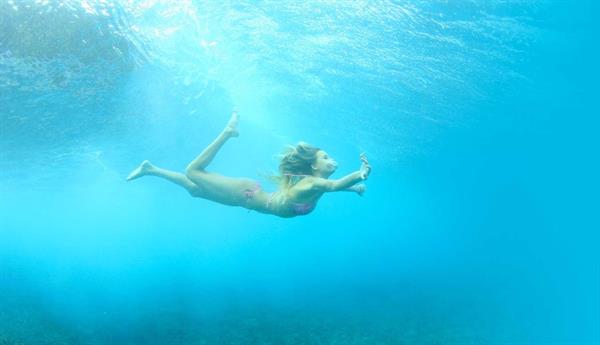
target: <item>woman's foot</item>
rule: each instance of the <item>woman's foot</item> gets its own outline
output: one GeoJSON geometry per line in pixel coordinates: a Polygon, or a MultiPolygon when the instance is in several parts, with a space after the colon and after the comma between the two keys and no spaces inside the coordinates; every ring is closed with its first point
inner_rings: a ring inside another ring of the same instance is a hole
{"type": "Polygon", "coordinates": [[[144,160],[141,164],[128,175],[126,179],[128,181],[130,181],[139,177],[141,177],[149,173],[154,167],[148,160],[144,160]]]}
{"type": "Polygon", "coordinates": [[[239,131],[238,133],[237,126],[239,121],[239,117],[238,112],[234,110],[228,123],[225,128],[224,132],[230,137],[238,137],[239,135],[239,131]]]}

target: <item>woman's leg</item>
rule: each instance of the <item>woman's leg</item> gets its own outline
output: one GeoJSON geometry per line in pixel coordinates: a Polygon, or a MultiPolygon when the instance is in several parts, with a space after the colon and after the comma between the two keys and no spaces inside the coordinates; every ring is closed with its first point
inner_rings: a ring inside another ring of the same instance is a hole
{"type": "Polygon", "coordinates": [[[186,176],[204,192],[203,197],[223,204],[247,207],[247,200],[245,192],[256,188],[257,184],[255,181],[244,178],[233,178],[213,173],[207,172],[205,169],[210,163],[227,140],[233,137],[237,137],[239,134],[237,130],[238,119],[238,114],[234,111],[226,127],[212,143],[196,158],[189,164],[186,170],[186,176]]]}
{"type": "Polygon", "coordinates": [[[233,137],[237,137],[239,134],[237,130],[237,126],[239,118],[238,114],[234,111],[226,127],[214,141],[196,158],[187,166],[186,172],[189,176],[189,172],[203,171],[210,163],[227,140],[233,137]]]}
{"type": "Polygon", "coordinates": [[[257,208],[261,203],[255,195],[264,196],[262,191],[259,192],[260,187],[257,182],[250,179],[242,178],[233,178],[213,173],[208,172],[204,170],[212,160],[223,145],[229,138],[238,136],[237,127],[238,118],[237,113],[234,112],[228,124],[221,134],[195,159],[188,165],[185,175],[156,167],[146,160],[127,177],[128,181],[144,176],[149,175],[161,177],[177,184],[185,188],[193,196],[199,197],[214,201],[223,204],[235,206],[242,206],[248,208],[257,208]]]}
{"type": "Polygon", "coordinates": [[[148,175],[160,177],[181,186],[194,196],[199,196],[200,188],[185,175],[184,174],[171,171],[157,167],[153,165],[147,160],[146,160],[141,163],[139,167],[132,171],[127,178],[127,182],[137,178],[148,175]]]}

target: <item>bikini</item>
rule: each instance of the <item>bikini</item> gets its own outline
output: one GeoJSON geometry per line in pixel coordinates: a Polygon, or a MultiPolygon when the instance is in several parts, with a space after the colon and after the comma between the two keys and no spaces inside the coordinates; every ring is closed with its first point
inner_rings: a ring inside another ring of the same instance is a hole
{"type": "MultiPolygon", "coordinates": [[[[286,203],[289,207],[291,212],[297,215],[305,215],[311,212],[315,208],[316,204],[314,203],[286,203]]],[[[245,189],[243,192],[247,202],[248,201],[254,198],[255,194],[262,188],[260,184],[256,182],[256,185],[252,188],[245,189]]],[[[270,194],[266,204],[267,209],[270,209],[272,202],[275,197],[281,191],[277,191],[270,194]]],[[[300,177],[302,178],[309,175],[302,175],[284,174],[287,176],[296,177],[300,177]]],[[[300,180],[296,180],[293,184],[297,183],[300,180]]]]}
{"type": "MultiPolygon", "coordinates": [[[[296,215],[305,215],[309,213],[314,209],[316,205],[313,203],[288,203],[290,202],[286,203],[292,212],[296,215]]],[[[271,193],[268,200],[266,205],[268,209],[270,208],[272,201],[277,193],[281,193],[278,191],[271,193]]]]}
{"type": "Polygon", "coordinates": [[[246,201],[249,201],[251,199],[253,199],[257,191],[258,192],[261,188],[261,187],[260,183],[257,182],[255,186],[253,188],[249,188],[244,190],[243,193],[246,199],[246,201]]]}

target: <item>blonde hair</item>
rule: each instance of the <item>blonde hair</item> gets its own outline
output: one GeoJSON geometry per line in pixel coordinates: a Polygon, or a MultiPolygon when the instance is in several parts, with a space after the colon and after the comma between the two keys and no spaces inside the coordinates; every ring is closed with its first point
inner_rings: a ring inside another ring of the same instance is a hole
{"type": "Polygon", "coordinates": [[[312,175],[313,172],[312,165],[317,159],[317,153],[322,149],[301,141],[295,146],[290,145],[278,156],[279,160],[279,176],[270,176],[270,180],[278,184],[281,188],[287,190],[294,184],[294,179],[300,175],[312,175]]]}

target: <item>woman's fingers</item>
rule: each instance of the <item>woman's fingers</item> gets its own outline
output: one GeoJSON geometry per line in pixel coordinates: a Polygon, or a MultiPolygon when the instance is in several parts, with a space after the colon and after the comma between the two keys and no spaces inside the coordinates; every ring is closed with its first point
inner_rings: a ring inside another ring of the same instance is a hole
{"type": "Polygon", "coordinates": [[[365,153],[361,153],[360,155],[360,159],[362,163],[361,170],[361,174],[362,178],[366,180],[371,171],[371,167],[369,164],[367,157],[365,153]]]}

